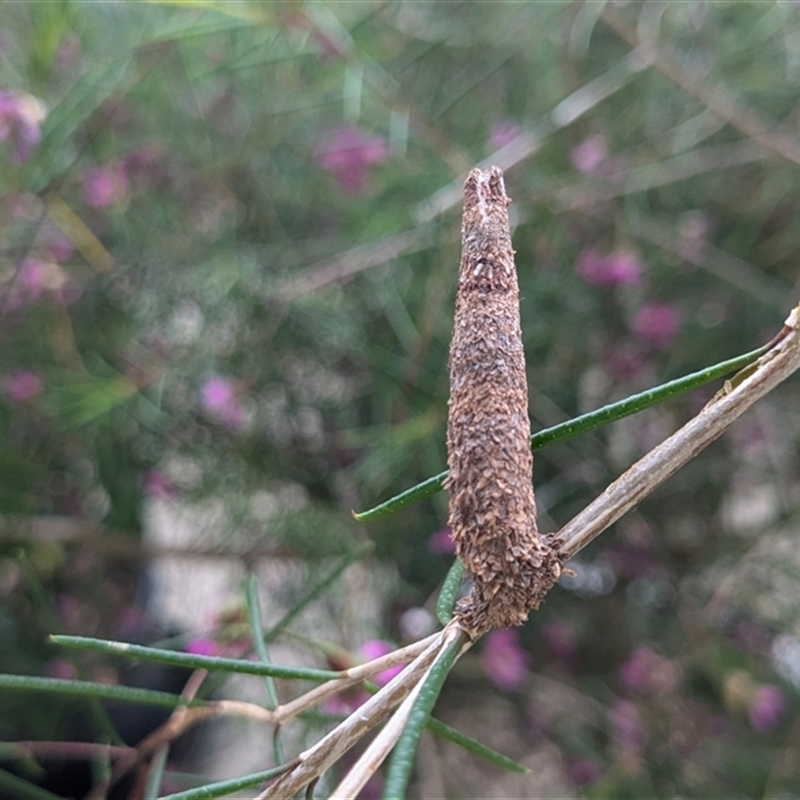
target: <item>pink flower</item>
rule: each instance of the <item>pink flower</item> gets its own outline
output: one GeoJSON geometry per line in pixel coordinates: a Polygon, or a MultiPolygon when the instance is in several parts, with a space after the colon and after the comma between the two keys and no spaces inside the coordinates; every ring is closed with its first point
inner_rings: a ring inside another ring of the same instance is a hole
{"type": "Polygon", "coordinates": [[[756,692],[750,703],[748,710],[749,719],[754,730],[760,734],[768,734],[775,731],[787,709],[788,705],[784,694],[781,689],[776,686],[768,684],[760,687],[756,692]]]}
{"type": "Polygon", "coordinates": [[[199,637],[199,638],[191,640],[186,644],[185,651],[190,654],[206,656],[219,656],[222,649],[218,642],[209,638],[199,637]]]}
{"type": "Polygon", "coordinates": [[[655,349],[668,349],[672,344],[681,326],[681,312],[675,305],[653,303],[642,306],[635,315],[630,326],[635,335],[646,345],[655,349]]]}
{"type": "Polygon", "coordinates": [[[606,361],[606,370],[616,383],[624,383],[636,377],[646,365],[646,359],[638,347],[622,344],[613,348],[606,361]]]}
{"type": "Polygon", "coordinates": [[[244,410],[238,398],[231,382],[221,377],[211,377],[202,385],[200,392],[200,402],[206,412],[231,429],[240,429],[244,423],[244,410]]]}
{"type": "Polygon", "coordinates": [[[640,754],[647,740],[647,734],[637,708],[632,702],[625,700],[618,700],[608,713],[608,717],[612,731],[612,735],[618,746],[622,750],[636,755],[640,754]]]}
{"type": "Polygon", "coordinates": [[[573,628],[567,622],[555,621],[541,625],[540,631],[545,642],[549,654],[567,668],[574,668],[579,659],[579,640],[573,628]]]}
{"type": "Polygon", "coordinates": [[[84,198],[87,204],[95,208],[105,208],[117,204],[127,197],[129,190],[129,183],[124,164],[120,161],[107,166],[86,167],[83,172],[81,178],[84,198]]]}
{"type": "Polygon", "coordinates": [[[438,555],[449,555],[455,553],[455,545],[451,537],[451,529],[447,527],[436,532],[428,539],[427,546],[429,552],[438,555]]]}
{"type": "Polygon", "coordinates": [[[52,225],[47,225],[42,229],[41,239],[43,246],[49,253],[52,258],[55,262],[61,262],[69,260],[72,256],[74,252],[74,247],[71,240],[58,229],[52,225]]]}
{"type": "Polygon", "coordinates": [[[315,157],[317,163],[322,169],[331,172],[345,193],[351,195],[363,194],[368,188],[370,168],[375,164],[385,161],[389,154],[388,144],[384,138],[372,137],[356,126],[347,126],[326,132],[321,138],[317,147],[315,157]]]}
{"type": "Polygon", "coordinates": [[[642,273],[642,266],[638,256],[627,250],[618,250],[604,256],[592,249],[585,249],[579,254],[576,265],[579,273],[591,285],[635,285],[640,282],[642,273]]]}
{"type": "Polygon", "coordinates": [[[166,177],[166,161],[163,152],[156,146],[149,146],[130,152],[123,161],[125,172],[134,178],[138,177],[149,184],[158,184],[166,177]]]}
{"type": "Polygon", "coordinates": [[[1,384],[3,392],[11,403],[17,405],[24,403],[40,394],[43,388],[43,380],[33,372],[22,370],[11,373],[4,377],[1,384]]]}
{"type": "Polygon", "coordinates": [[[173,483],[160,472],[156,470],[147,470],[142,477],[142,487],[143,493],[147,496],[161,499],[170,500],[174,499],[177,494],[177,490],[173,483]]]}
{"type": "Polygon", "coordinates": [[[647,646],[640,646],[635,648],[627,660],[620,668],[618,672],[618,679],[620,686],[628,692],[646,695],[662,695],[671,692],[675,687],[678,677],[677,670],[671,662],[658,654],[647,646]]]}
{"type": "Polygon", "coordinates": [[[501,690],[510,691],[520,689],[527,675],[530,662],[530,654],[520,645],[518,631],[514,629],[496,630],[486,636],[481,656],[481,664],[486,677],[501,690]]]}
{"type": "Polygon", "coordinates": [[[509,120],[500,121],[492,123],[490,131],[490,142],[493,148],[500,148],[510,143],[519,134],[520,130],[516,124],[509,120]]]}
{"type": "Polygon", "coordinates": [[[64,680],[75,680],[78,676],[73,665],[63,657],[55,657],[46,663],[45,667],[45,671],[48,676],[64,680]]]}
{"type": "Polygon", "coordinates": [[[571,151],[571,160],[576,169],[586,174],[591,174],[596,173],[606,158],[607,152],[607,147],[605,137],[598,134],[589,137],[571,151]]]}
{"type": "MultiPolygon", "coordinates": [[[[394,651],[396,647],[390,643],[383,640],[369,640],[363,644],[358,652],[365,662],[371,661],[394,651]]],[[[401,664],[378,673],[372,677],[372,681],[377,685],[381,687],[385,685],[393,678],[402,671],[405,666],[401,664]]]]}
{"type": "Polygon", "coordinates": [[[10,141],[12,149],[11,162],[18,165],[27,161],[35,147],[41,139],[41,125],[47,114],[45,107],[38,99],[29,94],[0,91],[0,142],[10,141]]]}
{"type": "Polygon", "coordinates": [[[34,257],[28,257],[22,261],[18,268],[1,292],[4,310],[15,311],[40,299],[46,291],[63,300],[65,299],[65,289],[70,289],[67,275],[61,267],[53,261],[49,261],[34,257]]]}
{"type": "Polygon", "coordinates": [[[569,768],[569,775],[574,784],[578,786],[587,786],[596,782],[605,771],[603,765],[598,762],[591,759],[578,759],[571,764],[569,768]]]}

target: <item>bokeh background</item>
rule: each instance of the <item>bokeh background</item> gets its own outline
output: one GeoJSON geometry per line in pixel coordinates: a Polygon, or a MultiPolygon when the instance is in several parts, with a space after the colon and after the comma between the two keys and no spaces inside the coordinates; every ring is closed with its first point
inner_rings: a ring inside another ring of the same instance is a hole
{"type": "MultiPolygon", "coordinates": [[[[118,665],[69,661],[45,640],[51,631],[132,638],[173,621],[149,619],[147,565],[164,553],[151,528],[176,524],[169,507],[212,520],[213,536],[183,542],[169,557],[287,565],[308,586],[340,556],[371,542],[359,581],[372,574],[370,638],[407,642],[450,565],[444,493],[365,526],[350,516],[444,469],[448,347],[458,258],[461,184],[471,166],[503,166],[513,219],[534,430],[749,350],[773,336],[800,295],[800,7],[794,2],[288,2],[0,3],[0,671],[119,680],[118,665]]],[[[419,797],[786,797],[800,793],[799,407],[794,379],[747,414],[731,431],[579,556],[574,571],[523,629],[491,635],[457,667],[439,705],[441,716],[534,768],[533,776],[509,778],[449,745],[427,739],[414,790],[419,797]]],[[[541,528],[555,531],[629,465],[697,411],[716,386],[536,454],[535,483],[541,528]]],[[[0,692],[0,735],[4,741],[74,737],[75,703],[0,692]]],[[[235,600],[191,635],[230,653],[235,600]]],[[[304,632],[357,657],[357,642],[326,624],[304,632]]]]}

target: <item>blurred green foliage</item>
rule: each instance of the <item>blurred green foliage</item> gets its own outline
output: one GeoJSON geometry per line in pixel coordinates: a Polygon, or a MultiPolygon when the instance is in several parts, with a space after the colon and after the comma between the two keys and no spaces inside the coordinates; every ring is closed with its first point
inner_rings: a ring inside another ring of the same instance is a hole
{"type": "MultiPolygon", "coordinates": [[[[798,295],[800,12],[793,3],[581,3],[293,2],[85,3],[60,2],[0,5],[0,498],[1,667],[41,670],[44,631],[52,631],[29,575],[61,610],[60,629],[86,634],[108,628],[133,592],[111,587],[101,546],[86,563],[84,530],[112,538],[139,536],[147,494],[187,501],[222,495],[232,505],[231,528],[254,523],[246,513],[253,492],[298,489],[304,498],[255,537],[310,560],[374,538],[379,558],[395,563],[406,587],[397,607],[424,604],[449,564],[426,543],[447,519],[443,494],[366,527],[349,520],[349,509],[367,507],[444,469],[448,347],[457,261],[460,183],[469,168],[484,161],[503,165],[512,205],[534,428],[546,426],[755,347],[775,332],[798,295]],[[70,542],[20,535],[18,524],[67,517],[76,523],[70,542]],[[64,622],[64,597],[105,609],[64,622]],[[20,568],[20,545],[33,567],[20,568]]],[[[798,523],[798,408],[788,385],[591,548],[573,584],[557,591],[521,636],[536,655],[535,669],[608,708],[582,727],[554,718],[533,735],[554,741],[589,796],[777,796],[800,792],[792,737],[798,661],[776,659],[776,643],[797,642],[797,561],[782,547],[798,523]],[[672,679],[654,689],[651,678],[626,682],[622,669],[645,644],[672,679]],[[772,725],[752,719],[759,686],[779,683],[785,704],[772,725]],[[748,675],[738,695],[730,681],[748,675]]],[[[535,466],[541,527],[554,530],[701,404],[694,396],[539,454],[535,466]]]]}

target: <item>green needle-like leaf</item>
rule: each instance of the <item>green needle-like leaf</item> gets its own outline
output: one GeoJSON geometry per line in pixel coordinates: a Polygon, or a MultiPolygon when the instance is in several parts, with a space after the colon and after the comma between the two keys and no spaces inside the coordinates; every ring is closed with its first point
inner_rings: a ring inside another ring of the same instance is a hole
{"type": "Polygon", "coordinates": [[[463,564],[460,560],[456,559],[449,570],[444,582],[437,601],[436,610],[437,618],[442,625],[446,625],[453,616],[453,610],[458,590],[463,576],[464,568],[463,564]]]}
{"type": "MultiPolygon", "coordinates": [[[[255,651],[261,663],[266,664],[272,664],[264,639],[264,635],[256,577],[250,572],[245,581],[245,592],[252,637],[255,651]]],[[[267,675],[264,679],[268,700],[268,709],[274,709],[278,706],[279,702],[274,678],[267,675]]],[[[282,763],[284,759],[283,749],[279,737],[279,728],[273,732],[273,753],[276,763],[282,763]]]]}
{"type": "Polygon", "coordinates": [[[231,794],[240,790],[249,788],[278,776],[285,770],[285,766],[278,766],[266,771],[255,773],[239,778],[222,781],[164,796],[160,800],[209,800],[231,794]]]}
{"type": "Polygon", "coordinates": [[[374,549],[374,544],[368,541],[341,558],[339,562],[324,580],[315,586],[296,604],[294,608],[285,615],[283,619],[264,634],[264,641],[268,642],[272,640],[307,606],[327,590],[351,564],[363,557],[374,549]]]}
{"type": "Polygon", "coordinates": [[[428,730],[437,735],[453,743],[462,747],[471,753],[491,762],[495,765],[509,771],[520,773],[526,773],[531,772],[528,768],[458,730],[432,717],[428,721],[428,730]]]}
{"type": "Polygon", "coordinates": [[[317,681],[324,681],[340,677],[340,673],[334,671],[305,668],[286,667],[236,659],[204,656],[130,644],[121,642],[83,637],[60,635],[51,635],[50,640],[55,644],[67,647],[111,654],[195,669],[203,669],[254,675],[317,681]]]}
{"type": "Polygon", "coordinates": [[[396,746],[390,763],[383,793],[383,800],[396,800],[404,797],[413,766],[416,750],[423,731],[429,722],[431,712],[444,682],[463,644],[458,636],[444,650],[428,674],[411,711],[405,728],[396,746]]]}
{"type": "MultiPolygon", "coordinates": [[[[669,382],[538,432],[531,437],[531,446],[534,451],[588,432],[663,402],[668,399],[704,385],[748,365],[766,351],[766,346],[669,382]]],[[[371,509],[359,513],[353,512],[353,516],[356,520],[364,522],[387,516],[406,506],[433,495],[442,489],[448,472],[444,471],[399,494],[371,509]]]]}
{"type": "Polygon", "coordinates": [[[188,701],[178,695],[159,691],[97,683],[88,681],[65,680],[22,675],[0,674],[0,690],[7,689],[18,691],[53,692],[58,694],[159,706],[173,708],[178,705],[199,706],[208,705],[207,701],[197,699],[188,701]]]}

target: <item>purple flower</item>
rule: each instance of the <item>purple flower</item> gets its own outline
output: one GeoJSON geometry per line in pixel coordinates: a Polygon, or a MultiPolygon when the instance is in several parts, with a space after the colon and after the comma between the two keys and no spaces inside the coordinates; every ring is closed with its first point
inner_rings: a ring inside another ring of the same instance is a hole
{"type": "Polygon", "coordinates": [[[603,765],[598,762],[591,759],[578,759],[571,764],[569,768],[569,775],[574,784],[578,786],[587,786],[593,784],[605,771],[603,765]]]}
{"type": "Polygon", "coordinates": [[[220,656],[222,649],[217,641],[212,639],[203,637],[191,640],[186,644],[185,651],[190,654],[206,656],[220,656]]]}
{"type": "Polygon", "coordinates": [[[626,382],[636,377],[646,365],[646,359],[637,347],[622,344],[613,348],[606,361],[606,370],[616,383],[626,382]]]}
{"type": "Polygon", "coordinates": [[[27,161],[35,147],[41,139],[41,124],[45,119],[47,112],[44,105],[36,98],[29,94],[0,91],[0,142],[10,141],[12,152],[11,159],[13,163],[18,165],[27,161]]]}
{"type": "Polygon", "coordinates": [[[451,529],[447,527],[436,532],[428,539],[427,546],[429,552],[438,555],[450,555],[455,553],[455,545],[451,537],[451,529]]]}
{"type": "MultiPolygon", "coordinates": [[[[387,641],[381,640],[369,640],[363,644],[359,650],[359,654],[363,658],[365,662],[371,661],[394,651],[396,647],[387,641]]],[[[385,685],[404,669],[404,665],[400,664],[373,675],[371,680],[377,685],[381,687],[385,685]]]]}
{"type": "Polygon", "coordinates": [[[95,166],[84,169],[81,178],[84,198],[87,204],[95,208],[105,208],[117,204],[127,197],[129,190],[129,183],[124,164],[120,161],[107,166],[95,166]]]}
{"type": "Polygon", "coordinates": [[[500,689],[506,691],[511,691],[519,689],[527,676],[530,662],[530,654],[520,646],[518,630],[513,629],[496,630],[486,636],[481,656],[481,666],[487,678],[500,689]]]}
{"type": "Polygon", "coordinates": [[[625,700],[618,700],[608,712],[608,718],[612,731],[612,735],[616,743],[621,750],[636,755],[640,754],[646,742],[647,734],[637,708],[632,702],[625,700]]]}
{"type": "Polygon", "coordinates": [[[646,345],[654,349],[668,349],[672,344],[676,335],[680,329],[682,316],[679,308],[674,305],[663,303],[653,303],[642,306],[634,316],[630,326],[635,335],[646,345]]]}
{"type": "Polygon", "coordinates": [[[605,137],[598,134],[589,137],[571,151],[571,160],[576,169],[586,174],[591,174],[596,173],[606,158],[607,152],[607,147],[605,137]]]}
{"type": "Polygon", "coordinates": [[[677,670],[671,662],[658,654],[647,646],[640,646],[635,648],[627,660],[620,668],[617,675],[620,686],[627,692],[645,695],[660,695],[669,693],[675,687],[678,677],[677,670]]]}
{"type": "Polygon", "coordinates": [[[69,260],[72,256],[74,252],[74,247],[71,240],[58,229],[52,225],[47,225],[42,229],[41,240],[42,244],[55,262],[61,262],[69,260]]]}
{"type": "Polygon", "coordinates": [[[520,129],[516,124],[509,120],[500,121],[492,123],[490,131],[490,142],[493,148],[500,148],[508,144],[519,135],[520,129]]]}
{"type": "Polygon", "coordinates": [[[574,630],[568,623],[561,621],[554,621],[541,626],[540,630],[548,651],[556,660],[569,669],[574,668],[578,662],[579,654],[579,640],[574,630]]]}
{"type": "Polygon", "coordinates": [[[78,678],[74,665],[62,657],[57,657],[48,661],[45,666],[45,671],[47,676],[63,680],[73,680],[78,678]]]}
{"type": "Polygon", "coordinates": [[[168,500],[174,499],[178,493],[173,483],[160,472],[156,470],[147,470],[142,477],[142,489],[144,494],[151,497],[168,500]]]}
{"type": "Polygon", "coordinates": [[[368,188],[370,168],[375,164],[385,161],[389,154],[388,144],[383,137],[372,137],[356,126],[347,126],[331,130],[322,135],[316,149],[315,158],[318,165],[323,169],[332,173],[339,185],[346,194],[353,195],[363,194],[368,188]]]}
{"type": "Polygon", "coordinates": [[[244,426],[245,417],[244,410],[230,381],[218,376],[207,379],[200,390],[200,401],[202,406],[207,413],[228,427],[235,430],[239,429],[244,426]]]}
{"type": "Polygon", "coordinates": [[[760,734],[768,734],[775,731],[787,709],[788,704],[784,694],[781,689],[776,686],[768,684],[758,688],[750,703],[748,710],[749,719],[754,730],[760,734]]]}
{"type": "Polygon", "coordinates": [[[22,261],[16,272],[2,290],[4,307],[8,311],[15,311],[31,303],[38,301],[47,291],[61,300],[65,300],[65,291],[70,289],[67,274],[55,262],[33,257],[28,257],[22,261]]]}
{"type": "Polygon", "coordinates": [[[125,173],[133,177],[138,177],[150,184],[158,184],[166,177],[166,161],[162,152],[157,146],[149,146],[130,152],[123,161],[125,173]]]}
{"type": "Polygon", "coordinates": [[[19,370],[4,376],[0,385],[3,392],[11,403],[17,405],[24,403],[40,394],[43,388],[43,381],[39,376],[32,372],[23,370],[19,370]]]}
{"type": "Polygon", "coordinates": [[[642,266],[638,256],[627,250],[618,250],[604,256],[593,249],[587,248],[579,254],[576,265],[579,273],[587,282],[593,285],[635,285],[640,282],[642,273],[642,266]]]}

